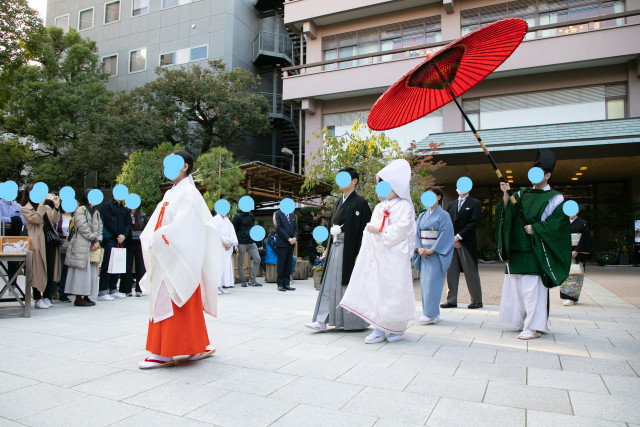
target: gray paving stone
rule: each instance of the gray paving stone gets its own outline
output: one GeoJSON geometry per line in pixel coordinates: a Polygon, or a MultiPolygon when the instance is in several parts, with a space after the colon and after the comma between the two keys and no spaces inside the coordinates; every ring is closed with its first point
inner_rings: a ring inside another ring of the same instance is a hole
{"type": "Polygon", "coordinates": [[[640,397],[640,378],[635,378],[625,377],[606,375],[602,375],[602,379],[603,379],[611,395],[634,396],[640,397]]]}
{"type": "Polygon", "coordinates": [[[334,380],[355,366],[355,362],[351,362],[333,359],[329,362],[323,360],[317,359],[300,358],[281,368],[277,372],[286,374],[326,380],[334,380]]]}
{"type": "Polygon", "coordinates": [[[340,426],[348,427],[367,426],[372,426],[377,420],[375,417],[351,413],[307,405],[299,405],[272,424],[272,426],[287,427],[287,426],[296,427],[303,426],[307,427],[340,426]]]}
{"type": "Polygon", "coordinates": [[[228,393],[230,391],[201,385],[173,381],[129,398],[128,402],[135,405],[180,416],[184,415],[228,393]]]}
{"type": "Polygon", "coordinates": [[[82,393],[55,386],[48,384],[40,383],[2,394],[0,401],[0,413],[3,417],[16,420],[35,413],[61,404],[79,399],[86,396],[82,393]]]}
{"type": "Polygon", "coordinates": [[[275,371],[297,359],[297,357],[279,354],[279,355],[256,351],[251,352],[245,353],[234,357],[222,360],[222,363],[239,367],[240,367],[271,371],[275,371]]]}
{"type": "Polygon", "coordinates": [[[462,361],[458,369],[455,373],[456,377],[476,378],[480,379],[506,381],[526,385],[527,373],[525,367],[515,366],[506,366],[490,363],[462,361]]]}
{"type": "Polygon", "coordinates": [[[297,344],[281,339],[276,339],[256,338],[251,340],[243,342],[235,346],[237,348],[268,353],[278,354],[295,346],[297,344]]]}
{"type": "Polygon", "coordinates": [[[381,418],[375,423],[374,427],[420,427],[423,425],[405,423],[396,419],[390,418],[381,418]]]}
{"type": "Polygon", "coordinates": [[[434,357],[438,358],[453,359],[472,361],[480,362],[493,363],[495,360],[496,350],[491,350],[479,348],[462,348],[455,346],[448,346],[444,345],[435,353],[434,357]]]}
{"type": "Polygon", "coordinates": [[[393,419],[409,423],[418,424],[424,424],[438,401],[438,397],[398,391],[367,387],[341,408],[341,411],[351,412],[376,417],[393,419]]]}
{"type": "Polygon", "coordinates": [[[210,383],[208,385],[218,388],[232,390],[238,392],[248,393],[266,396],[300,377],[285,374],[262,371],[244,368],[234,372],[210,383]]]}
{"type": "MultiPolygon", "coordinates": [[[[97,350],[106,350],[108,347],[100,343],[95,343],[84,340],[65,340],[65,341],[44,346],[38,349],[39,352],[61,357],[72,357],[87,352],[97,350]]],[[[78,359],[82,361],[86,359],[78,359]]]]}
{"type": "Polygon", "coordinates": [[[20,424],[18,423],[2,417],[0,417],[0,426],[5,427],[19,427],[24,426],[24,424],[20,424]]]}
{"type": "Polygon", "coordinates": [[[32,426],[58,426],[62,427],[75,426],[107,426],[132,415],[142,411],[143,408],[95,396],[87,396],[75,401],[66,403],[28,416],[20,420],[20,421],[32,426]]]}
{"type": "Polygon", "coordinates": [[[588,358],[590,356],[585,346],[580,344],[571,344],[565,343],[561,344],[555,343],[552,339],[547,337],[546,341],[540,338],[527,341],[527,345],[528,351],[544,352],[553,354],[588,358]]]}
{"type": "Polygon", "coordinates": [[[592,358],[599,358],[614,359],[623,361],[632,360],[640,360],[640,347],[635,346],[621,345],[616,347],[610,346],[611,347],[603,346],[595,346],[587,345],[586,347],[589,353],[592,358]]]}
{"type": "Polygon", "coordinates": [[[258,327],[245,334],[247,337],[256,338],[280,339],[289,337],[298,333],[298,331],[288,329],[276,328],[262,328],[258,327]]]}
{"type": "Polygon", "coordinates": [[[406,391],[432,396],[437,396],[468,401],[472,401],[481,402],[487,386],[487,381],[480,379],[441,375],[433,373],[420,373],[405,390],[406,391]]]}
{"type": "Polygon", "coordinates": [[[268,397],[289,402],[295,402],[334,409],[342,407],[364,388],[361,386],[309,378],[299,378],[274,392],[268,397]]]}
{"type": "Polygon", "coordinates": [[[130,397],[169,382],[171,379],[166,377],[146,375],[138,372],[122,371],[112,375],[106,376],[75,386],[73,389],[84,393],[98,396],[114,400],[124,400],[130,397]]]}
{"type": "Polygon", "coordinates": [[[579,417],[577,416],[556,414],[531,410],[527,410],[527,427],[554,427],[558,426],[567,427],[591,427],[595,426],[602,427],[625,427],[626,423],[612,422],[590,418],[579,417]]]}
{"type": "MultiPolygon", "coordinates": [[[[283,339],[283,341],[293,344],[298,343],[308,343],[320,345],[326,345],[344,337],[346,333],[340,330],[332,330],[325,332],[315,332],[307,328],[304,329],[304,330],[296,334],[283,339]]],[[[306,323],[309,323],[308,318],[306,323]]]]}
{"type": "Polygon", "coordinates": [[[562,369],[568,371],[621,376],[636,377],[635,373],[628,364],[622,361],[590,358],[578,357],[561,355],[560,357],[562,369]]]}
{"type": "Polygon", "coordinates": [[[354,332],[344,336],[339,339],[332,342],[327,345],[334,346],[350,348],[371,351],[376,351],[383,347],[389,344],[385,342],[373,344],[367,344],[363,341],[365,337],[372,332],[372,328],[370,328],[362,332],[354,332]]]}
{"type": "Polygon", "coordinates": [[[339,382],[354,384],[365,386],[391,389],[396,390],[402,390],[411,382],[418,372],[416,369],[403,369],[383,368],[367,365],[357,365],[335,380],[339,382]]]}
{"type": "Polygon", "coordinates": [[[19,389],[29,386],[34,385],[39,383],[34,380],[16,375],[11,374],[3,372],[0,372],[0,394],[19,389]]]}
{"type": "Polygon", "coordinates": [[[214,401],[205,405],[188,414],[187,417],[193,419],[216,425],[234,427],[252,427],[267,426],[274,422],[284,415],[297,405],[289,401],[268,398],[251,394],[247,394],[232,392],[214,401]]]}
{"type": "Polygon", "coordinates": [[[94,349],[84,352],[74,354],[70,356],[72,359],[104,365],[116,362],[125,359],[133,357],[138,357],[142,361],[150,354],[144,350],[145,346],[143,345],[137,348],[118,346],[113,345],[102,348],[94,349]]]}
{"type": "Polygon", "coordinates": [[[571,391],[570,395],[575,415],[588,418],[593,418],[630,423],[640,423],[640,407],[637,396],[609,396],[591,393],[571,391]]]}
{"type": "Polygon", "coordinates": [[[636,361],[628,361],[629,366],[631,367],[636,374],[636,376],[640,377],[640,362],[636,361]]]}
{"type": "Polygon", "coordinates": [[[439,426],[464,427],[472,426],[477,427],[514,426],[521,426],[525,425],[525,410],[523,409],[492,405],[483,403],[472,402],[441,398],[432,413],[426,425],[435,427],[439,426]]]}
{"type": "Polygon", "coordinates": [[[116,427],[138,427],[142,426],[165,427],[202,427],[210,425],[206,423],[152,410],[147,409],[110,425],[116,427]]]}
{"type": "Polygon", "coordinates": [[[348,349],[345,347],[333,346],[305,343],[300,343],[293,347],[280,353],[280,354],[297,358],[301,357],[322,359],[327,360],[334,358],[348,349]]]}
{"type": "Polygon", "coordinates": [[[348,349],[332,359],[329,364],[334,362],[348,364],[371,365],[381,367],[389,367],[402,356],[396,352],[370,351],[355,349],[348,349]]]}
{"type": "Polygon", "coordinates": [[[531,352],[506,349],[507,350],[498,350],[495,361],[495,365],[500,365],[519,366],[540,368],[547,369],[561,369],[558,355],[549,353],[530,351],[531,352]]]}
{"type": "Polygon", "coordinates": [[[573,415],[567,391],[549,388],[495,381],[490,381],[483,401],[484,403],[550,412],[573,415]]]}
{"type": "Polygon", "coordinates": [[[209,363],[204,360],[192,362],[187,361],[185,358],[181,358],[175,366],[170,368],[157,370],[155,375],[170,379],[174,379],[180,381],[203,385],[219,379],[239,370],[240,368],[236,366],[232,366],[228,364],[217,363],[213,362],[209,363]]]}
{"type": "Polygon", "coordinates": [[[600,393],[609,394],[607,389],[600,376],[595,374],[581,373],[566,371],[550,370],[534,368],[528,368],[528,385],[554,388],[567,390],[584,391],[594,393],[600,393]]]}
{"type": "Polygon", "coordinates": [[[392,368],[402,369],[408,367],[419,370],[420,372],[427,373],[434,373],[444,375],[453,375],[462,361],[454,359],[434,358],[426,355],[404,354],[395,360],[390,366],[392,368]]]}

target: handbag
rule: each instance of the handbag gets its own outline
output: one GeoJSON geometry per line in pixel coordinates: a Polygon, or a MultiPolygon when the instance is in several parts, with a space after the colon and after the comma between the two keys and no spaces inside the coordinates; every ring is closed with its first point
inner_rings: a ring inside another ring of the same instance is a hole
{"type": "Polygon", "coordinates": [[[90,262],[93,263],[101,263],[103,259],[104,253],[104,249],[101,247],[96,250],[92,251],[90,251],[90,262]]]}
{"type": "Polygon", "coordinates": [[[56,246],[60,246],[62,242],[62,240],[55,231],[51,230],[47,230],[45,233],[45,243],[49,245],[56,246]]]}
{"type": "Polygon", "coordinates": [[[107,274],[122,274],[126,273],[126,249],[119,244],[117,246],[111,249],[107,274]]]}
{"type": "Polygon", "coordinates": [[[583,273],[582,268],[580,264],[576,263],[574,259],[572,259],[572,261],[569,272],[569,275],[582,275],[583,273]]]}

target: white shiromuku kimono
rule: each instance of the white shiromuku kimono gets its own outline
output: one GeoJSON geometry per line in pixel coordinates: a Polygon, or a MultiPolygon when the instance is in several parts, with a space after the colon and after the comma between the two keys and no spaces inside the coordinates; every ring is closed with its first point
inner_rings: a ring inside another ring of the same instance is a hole
{"type": "Polygon", "coordinates": [[[238,246],[238,240],[233,225],[227,216],[222,216],[218,214],[213,219],[215,225],[220,235],[221,240],[231,243],[232,246],[226,251],[222,245],[223,254],[222,254],[220,274],[220,287],[230,287],[234,285],[233,258],[234,247],[238,246]]]}
{"type": "Polygon", "coordinates": [[[415,212],[410,196],[409,187],[411,172],[409,164],[404,160],[396,160],[379,172],[376,176],[390,183],[392,189],[399,196],[391,200],[384,200],[375,207],[370,224],[383,231],[379,233],[364,232],[361,248],[349,284],[340,304],[340,306],[352,312],[377,328],[390,333],[401,333],[405,331],[409,321],[414,319],[416,306],[411,268],[411,258],[415,248],[415,235],[416,231],[415,212]],[[389,216],[384,218],[387,211],[389,216]]]}
{"type": "Polygon", "coordinates": [[[217,290],[220,277],[220,267],[223,249],[220,237],[204,199],[196,188],[191,174],[165,193],[140,237],[146,272],[140,283],[142,289],[151,294],[150,320],[156,323],[173,316],[172,302],[179,307],[183,307],[200,285],[204,312],[213,316],[217,316],[217,290]],[[161,219],[161,226],[155,231],[163,205],[165,209],[161,219]]]}

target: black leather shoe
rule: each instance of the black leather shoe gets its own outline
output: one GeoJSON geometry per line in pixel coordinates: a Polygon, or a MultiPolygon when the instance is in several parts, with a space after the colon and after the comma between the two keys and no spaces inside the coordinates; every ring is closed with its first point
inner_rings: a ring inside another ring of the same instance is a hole
{"type": "Polygon", "coordinates": [[[482,308],[483,306],[483,304],[481,303],[470,303],[467,308],[470,309],[475,309],[482,308]]]}
{"type": "Polygon", "coordinates": [[[286,292],[284,291],[288,290],[284,287],[278,287],[278,291],[286,292]]]}
{"type": "Polygon", "coordinates": [[[442,303],[444,304],[440,304],[440,308],[456,308],[457,306],[457,304],[442,303]]]}
{"type": "Polygon", "coordinates": [[[290,286],[285,286],[284,289],[286,289],[288,291],[294,291],[297,289],[290,286]]]}

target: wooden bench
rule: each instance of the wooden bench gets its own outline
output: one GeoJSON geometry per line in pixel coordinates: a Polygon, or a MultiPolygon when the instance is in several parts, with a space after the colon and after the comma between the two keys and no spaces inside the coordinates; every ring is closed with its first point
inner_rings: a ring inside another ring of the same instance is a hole
{"type": "Polygon", "coordinates": [[[0,292],[0,302],[6,302],[17,301],[22,306],[24,317],[31,317],[32,274],[32,251],[24,253],[0,253],[0,276],[3,282],[3,286],[0,292]],[[13,277],[8,277],[8,262],[19,262],[19,267],[13,277]],[[20,271],[24,268],[25,275],[25,288],[24,293],[17,283],[20,271]],[[6,293],[14,298],[2,298],[6,293]]]}

